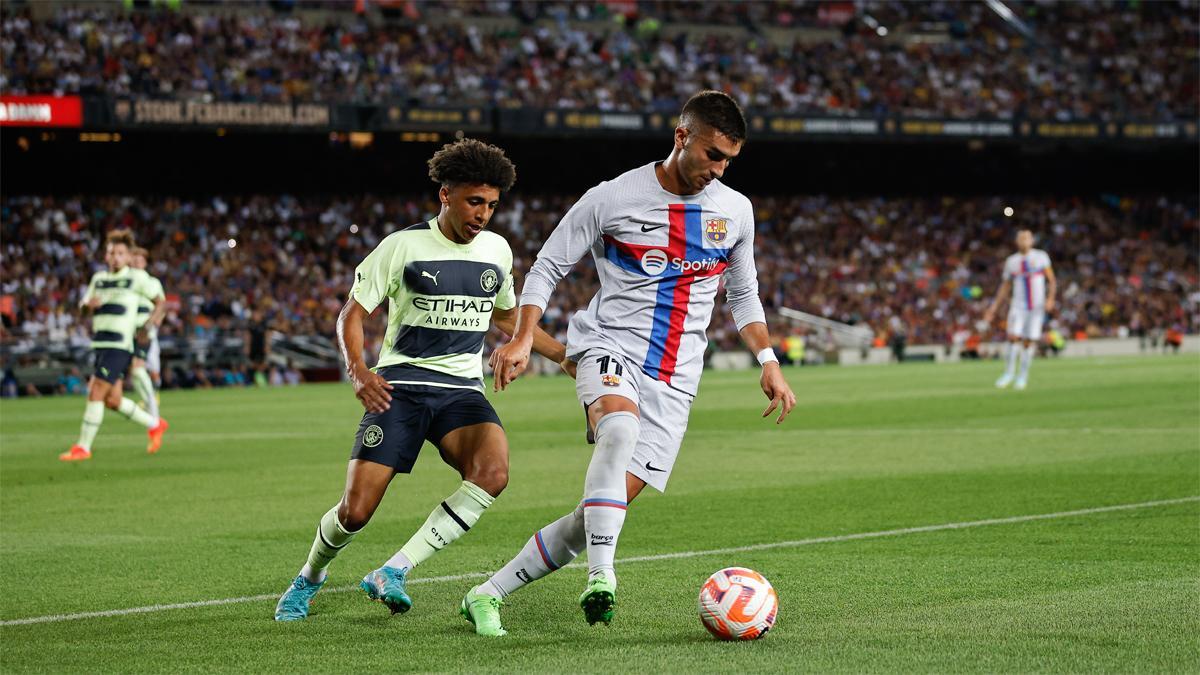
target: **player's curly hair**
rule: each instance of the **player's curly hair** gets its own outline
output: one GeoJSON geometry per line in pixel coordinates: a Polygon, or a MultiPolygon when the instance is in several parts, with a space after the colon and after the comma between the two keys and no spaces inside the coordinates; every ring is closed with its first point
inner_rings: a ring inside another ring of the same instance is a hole
{"type": "Polygon", "coordinates": [[[111,230],[107,233],[105,238],[106,244],[123,244],[132,251],[136,246],[134,237],[131,230],[123,228],[111,230]]]}
{"type": "Polygon", "coordinates": [[[444,146],[434,154],[428,162],[430,178],[436,183],[443,186],[482,184],[493,186],[504,192],[508,191],[516,181],[516,168],[499,147],[475,139],[466,138],[444,146]]]}
{"type": "Polygon", "coordinates": [[[727,94],[714,90],[704,90],[692,96],[683,107],[680,117],[680,124],[690,129],[693,122],[700,122],[716,130],[736,143],[745,141],[747,136],[747,124],[743,113],[736,100],[727,94]]]}

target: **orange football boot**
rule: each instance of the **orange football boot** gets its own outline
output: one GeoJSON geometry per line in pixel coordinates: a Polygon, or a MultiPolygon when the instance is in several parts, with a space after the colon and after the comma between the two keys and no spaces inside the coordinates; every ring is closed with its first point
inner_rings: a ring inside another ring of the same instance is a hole
{"type": "Polygon", "coordinates": [[[62,453],[58,456],[59,460],[64,461],[81,461],[90,459],[92,455],[90,451],[77,444],[71,447],[69,451],[62,453]]]}
{"type": "Polygon", "coordinates": [[[147,431],[149,439],[147,449],[147,453],[152,454],[156,453],[160,449],[162,442],[162,437],[169,427],[168,423],[165,419],[160,417],[159,423],[153,428],[147,431]]]}

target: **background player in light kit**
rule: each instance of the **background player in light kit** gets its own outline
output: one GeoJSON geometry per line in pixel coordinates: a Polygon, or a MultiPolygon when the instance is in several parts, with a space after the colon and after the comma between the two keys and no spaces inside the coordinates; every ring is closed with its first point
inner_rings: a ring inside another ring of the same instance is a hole
{"type": "Polygon", "coordinates": [[[1056,293],[1056,280],[1048,254],[1042,250],[1033,248],[1034,238],[1031,230],[1023,229],[1016,234],[1017,252],[1007,257],[1003,270],[1003,280],[992,303],[985,312],[983,320],[990,324],[1000,303],[1011,288],[1012,294],[1007,322],[1008,346],[1005,371],[996,382],[997,388],[1005,388],[1012,384],[1018,391],[1026,388],[1031,365],[1042,330],[1046,315],[1054,309],[1056,293]],[[1020,361],[1019,374],[1017,368],[1018,357],[1020,361]]]}
{"type": "MultiPolygon", "coordinates": [[[[142,401],[145,409],[154,417],[159,417],[159,405],[155,387],[159,380],[160,366],[160,351],[157,332],[165,311],[158,313],[153,312],[155,306],[160,300],[165,303],[165,294],[160,280],[147,272],[147,294],[152,297],[144,297],[139,301],[138,314],[139,326],[135,336],[135,349],[129,373],[129,378],[134,389],[142,401]]],[[[145,271],[148,263],[148,251],[140,246],[132,249],[131,266],[137,270],[145,271]]]]}
{"type": "Polygon", "coordinates": [[[147,428],[149,437],[147,452],[157,453],[168,425],[166,421],[138,407],[131,399],[124,397],[122,383],[130,365],[134,349],[134,335],[141,323],[138,312],[139,304],[147,299],[153,301],[148,320],[160,321],[166,309],[160,289],[156,292],[148,274],[130,266],[131,253],[134,248],[134,240],[129,230],[114,230],[107,233],[105,247],[106,269],[94,274],[81,301],[81,308],[93,313],[92,346],[95,370],[88,383],[87,401],[78,440],[68,451],[59,455],[59,460],[78,461],[90,459],[92,445],[102,423],[106,407],[147,428]]]}
{"type": "MultiPolygon", "coordinates": [[[[480,595],[500,598],[568,563],[586,547],[590,578],[579,602],[589,623],[610,622],[616,597],[615,550],[628,505],[647,484],[664,491],[678,451],[701,374],[709,324],[720,279],[724,277],[728,303],[743,341],[762,365],[761,387],[770,402],[763,417],[781,406],[780,423],[796,402],[774,356],[759,296],[753,249],[754,221],[750,200],[718,180],[743,148],[747,125],[738,104],[726,94],[705,90],[685,103],[669,158],[633,170],[589,190],[562,219],[541,250],[523,288],[517,331],[512,341],[492,354],[497,387],[502,389],[527,366],[536,327],[554,287],[584,254],[591,251],[598,269],[600,292],[569,322],[568,356],[578,362],[577,392],[595,435],[596,446],[585,478],[584,497],[578,508],[537,532],[513,561],[467,595],[464,608],[480,595]]],[[[496,604],[478,604],[481,613],[468,617],[480,624],[499,624],[496,604]]]]}
{"type": "MultiPolygon", "coordinates": [[[[362,590],[398,614],[412,608],[405,581],[410,570],[467,532],[505,487],[508,479],[508,443],[498,417],[483,393],[482,356],[484,337],[492,322],[511,334],[515,321],[511,249],[501,236],[484,231],[499,202],[500,195],[515,183],[515,168],[500,149],[469,138],[444,147],[429,160],[429,175],[438,185],[441,210],[435,218],[391,234],[355,269],[355,281],[337,324],[338,340],[355,393],[365,409],[348,466],[345,491],[340,501],[322,517],[306,563],[279,601],[274,616],[279,621],[306,619],[311,600],[327,579],[326,568],[372,517],[395,473],[409,473],[425,440],[435,445],[444,461],[458,471],[463,480],[459,488],[433,509],[425,523],[395,555],[361,581],[362,590]],[[377,367],[368,370],[363,357],[363,321],[386,298],[388,325],[377,367]]],[[[565,358],[565,347],[541,332],[534,344],[539,353],[561,363],[565,358]]]]}

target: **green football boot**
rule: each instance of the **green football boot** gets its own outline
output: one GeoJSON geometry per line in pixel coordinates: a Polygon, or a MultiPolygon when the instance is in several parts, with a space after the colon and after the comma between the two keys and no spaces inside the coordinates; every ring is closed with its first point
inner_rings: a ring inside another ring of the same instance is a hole
{"type": "Polygon", "coordinates": [[[597,576],[590,579],[586,588],[579,600],[580,605],[584,612],[587,622],[591,625],[601,622],[608,625],[612,620],[616,603],[616,584],[604,576],[597,576]]]}
{"type": "Polygon", "coordinates": [[[477,593],[472,590],[468,592],[462,601],[460,608],[460,615],[475,626],[475,631],[478,635],[498,637],[506,635],[507,631],[502,627],[499,610],[503,603],[501,599],[482,593],[477,593]]]}

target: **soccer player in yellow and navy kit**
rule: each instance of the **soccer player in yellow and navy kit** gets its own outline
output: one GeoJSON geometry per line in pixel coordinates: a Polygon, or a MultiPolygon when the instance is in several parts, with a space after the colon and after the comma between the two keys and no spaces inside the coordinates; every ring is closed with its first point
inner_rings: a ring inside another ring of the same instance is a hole
{"type": "MultiPolygon", "coordinates": [[[[355,393],[365,409],[354,444],[342,499],[322,517],[306,563],[278,602],[274,616],[279,621],[306,619],[312,598],[325,582],[327,566],[368,522],[395,474],[410,472],[426,439],[463,478],[460,487],[434,508],[425,523],[395,555],[362,580],[361,586],[371,599],[381,601],[397,614],[413,606],[404,586],[410,570],[469,531],[505,487],[508,479],[508,444],[499,419],[483,393],[482,344],[491,322],[511,334],[515,327],[515,294],[513,289],[511,249],[501,236],[484,231],[502,195],[515,181],[515,168],[500,149],[469,138],[443,147],[429,162],[429,175],[440,187],[441,210],[437,217],[391,234],[357,267],[349,299],[340,314],[337,327],[339,343],[355,393]],[[363,320],[386,299],[388,303],[388,324],[377,367],[368,370],[363,357],[363,320]]],[[[559,363],[565,362],[565,347],[543,332],[536,334],[533,350],[559,363]]]]}
{"type": "Polygon", "coordinates": [[[91,447],[103,419],[105,407],[117,411],[127,418],[147,428],[149,437],[148,452],[158,451],[167,422],[141,409],[130,399],[123,396],[122,382],[133,356],[135,332],[139,326],[138,304],[145,298],[155,298],[150,317],[159,321],[166,308],[160,293],[155,297],[147,274],[130,266],[131,251],[134,247],[133,237],[128,230],[115,230],[107,233],[105,259],[108,269],[94,274],[80,304],[93,312],[92,350],[94,354],[95,370],[88,384],[88,397],[79,439],[68,451],[59,455],[59,459],[66,461],[88,460],[92,457],[91,447]]]}

